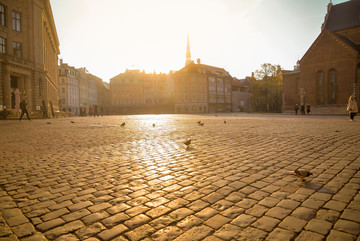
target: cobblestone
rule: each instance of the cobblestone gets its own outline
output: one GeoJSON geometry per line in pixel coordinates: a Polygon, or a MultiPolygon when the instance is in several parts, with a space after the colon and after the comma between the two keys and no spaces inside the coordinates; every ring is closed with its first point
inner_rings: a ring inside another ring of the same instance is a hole
{"type": "Polygon", "coordinates": [[[84,240],[88,241],[185,240],[223,241],[254,240],[360,240],[360,152],[358,145],[360,138],[360,122],[349,122],[345,116],[307,116],[232,114],[220,114],[216,116],[209,115],[158,115],[112,116],[97,118],[68,118],[33,120],[29,122],[1,121],[0,128],[2,135],[0,142],[0,240],[18,240],[31,241],[52,240],[61,241],[84,240]],[[287,173],[297,168],[308,169],[314,173],[305,183],[287,173]],[[187,149],[182,141],[192,138],[191,146],[187,149]],[[202,128],[196,124],[199,120],[206,123],[202,128]],[[124,120],[127,126],[119,127],[124,120]]]}

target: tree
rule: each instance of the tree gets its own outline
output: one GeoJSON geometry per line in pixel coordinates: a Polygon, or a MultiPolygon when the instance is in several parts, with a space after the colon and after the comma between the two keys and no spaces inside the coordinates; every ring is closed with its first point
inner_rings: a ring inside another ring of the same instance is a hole
{"type": "Polygon", "coordinates": [[[265,112],[274,111],[276,112],[281,111],[281,98],[282,76],[282,70],[280,65],[273,65],[269,63],[262,64],[260,69],[255,71],[255,77],[256,81],[252,84],[252,88],[255,103],[257,104],[257,109],[260,111],[267,111],[265,112]]]}

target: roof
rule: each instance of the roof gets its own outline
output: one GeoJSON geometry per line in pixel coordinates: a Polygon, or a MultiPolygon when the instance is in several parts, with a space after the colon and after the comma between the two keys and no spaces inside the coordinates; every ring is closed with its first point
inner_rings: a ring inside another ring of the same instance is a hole
{"type": "Polygon", "coordinates": [[[346,38],[345,37],[330,31],[331,30],[325,29],[324,29],[313,43],[307,51],[303,56],[300,61],[301,64],[304,60],[312,50],[315,45],[322,39],[323,35],[328,34],[334,37],[334,39],[338,39],[341,42],[353,49],[354,51],[359,52],[359,46],[356,45],[346,38]]]}
{"type": "Polygon", "coordinates": [[[331,6],[330,11],[328,14],[325,24],[325,28],[326,28],[333,32],[358,26],[360,26],[360,0],[352,0],[350,1],[331,6]]]}
{"type": "Polygon", "coordinates": [[[207,74],[220,75],[224,76],[225,77],[231,77],[229,73],[223,68],[221,68],[213,66],[201,64],[196,64],[192,62],[181,69],[177,72],[189,71],[190,72],[196,72],[200,70],[202,70],[206,72],[207,74]]]}

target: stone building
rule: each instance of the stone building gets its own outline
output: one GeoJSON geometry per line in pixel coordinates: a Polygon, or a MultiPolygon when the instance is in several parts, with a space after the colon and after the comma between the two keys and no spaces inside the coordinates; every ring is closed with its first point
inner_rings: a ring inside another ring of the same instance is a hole
{"type": "Polygon", "coordinates": [[[67,113],[69,115],[84,115],[88,114],[89,108],[95,105],[109,108],[111,104],[109,98],[110,100],[110,92],[108,84],[103,82],[102,79],[88,72],[85,67],[79,68],[72,67],[60,60],[59,71],[59,102],[60,110],[67,113]]]}
{"type": "Polygon", "coordinates": [[[126,112],[130,109],[139,108],[144,102],[144,87],[143,85],[145,76],[145,72],[140,72],[140,70],[126,70],[125,72],[118,75],[110,79],[110,88],[112,100],[112,104],[114,108],[114,113],[122,113],[126,112]]]}
{"type": "Polygon", "coordinates": [[[30,113],[35,114],[41,111],[44,102],[44,107],[48,109],[50,114],[53,116],[58,109],[58,72],[57,68],[59,49],[59,42],[50,4],[49,0],[2,0],[0,3],[0,109],[6,109],[11,110],[15,115],[18,104],[26,95],[30,113]]]}
{"type": "Polygon", "coordinates": [[[230,112],[232,108],[231,103],[231,86],[232,78],[229,73],[222,68],[201,64],[199,59],[197,65],[193,62],[181,69],[174,74],[175,86],[174,85],[175,107],[175,113],[196,113],[219,112],[230,112]]]}
{"type": "Polygon", "coordinates": [[[80,109],[80,100],[79,85],[79,81],[77,77],[77,72],[75,68],[67,64],[60,60],[59,73],[59,107],[62,112],[67,112],[74,115],[79,115],[80,109]]]}
{"type": "Polygon", "coordinates": [[[284,111],[292,111],[295,104],[304,105],[310,104],[312,113],[327,114],[345,114],[347,101],[351,94],[355,94],[359,102],[359,78],[360,56],[359,48],[360,44],[360,0],[352,0],[335,5],[329,2],[326,16],[321,28],[321,32],[317,38],[299,62],[294,70],[283,74],[283,107],[284,111]]]}
{"type": "Polygon", "coordinates": [[[126,71],[110,79],[110,86],[113,109],[113,113],[173,113],[173,82],[172,73],[167,74],[161,73],[158,74],[154,73],[145,73],[144,71],[140,72],[140,70],[126,70],[126,71]]]}
{"type": "Polygon", "coordinates": [[[238,79],[234,77],[232,81],[232,111],[235,112],[251,112],[252,110],[252,105],[251,98],[252,94],[249,91],[249,86],[251,85],[252,79],[251,77],[247,77],[244,79],[238,79]]]}

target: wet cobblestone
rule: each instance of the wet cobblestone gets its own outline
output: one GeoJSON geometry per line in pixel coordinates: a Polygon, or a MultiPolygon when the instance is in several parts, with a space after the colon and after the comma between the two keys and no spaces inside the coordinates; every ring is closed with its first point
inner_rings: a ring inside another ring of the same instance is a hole
{"type": "Polygon", "coordinates": [[[360,230],[360,121],[349,122],[346,116],[300,116],[278,115],[221,114],[216,115],[154,115],[90,117],[23,121],[1,121],[0,166],[0,240],[23,240],[27,241],[44,240],[83,240],[92,241],[125,240],[190,240],[233,240],[359,240],[360,230]],[[303,183],[287,172],[297,168],[311,170],[313,174],[303,183]],[[187,139],[193,140],[188,149],[183,143],[187,139]],[[199,126],[196,121],[202,121],[205,126],[199,126]],[[126,121],[125,127],[119,126],[126,121]]]}

